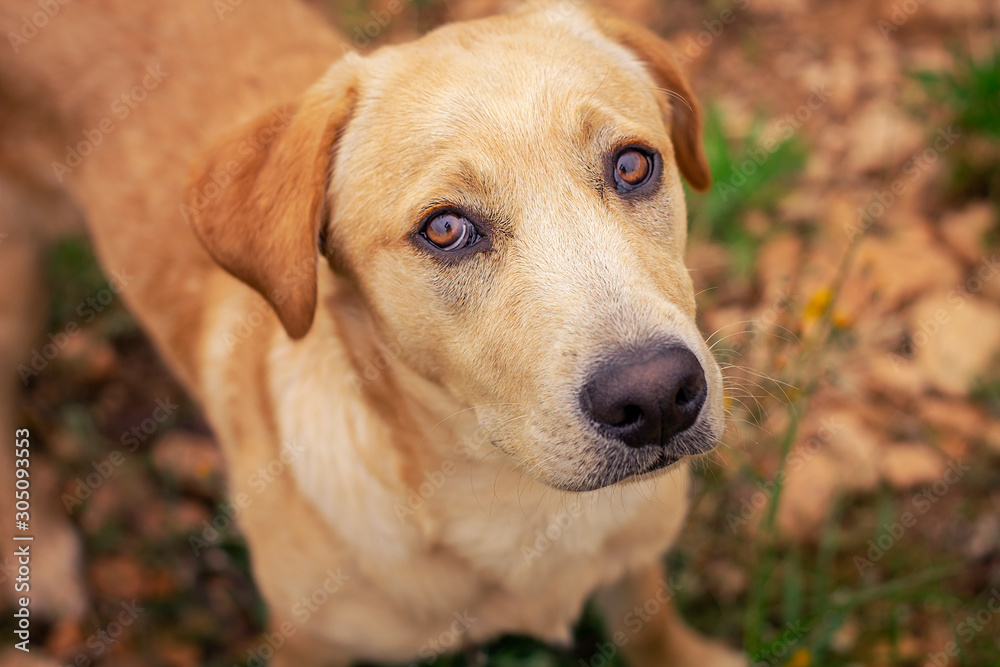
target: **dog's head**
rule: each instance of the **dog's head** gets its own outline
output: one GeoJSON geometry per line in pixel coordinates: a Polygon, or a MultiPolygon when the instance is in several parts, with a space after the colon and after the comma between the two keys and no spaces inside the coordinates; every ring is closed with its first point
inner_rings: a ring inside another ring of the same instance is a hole
{"type": "MultiPolygon", "coordinates": [[[[721,373],[696,326],[693,285],[683,262],[687,218],[680,176],[697,189],[707,188],[710,178],[700,143],[700,112],[665,43],[645,29],[567,4],[555,4],[506,16],[444,27],[413,43],[341,60],[237,167],[221,193],[194,204],[197,233],[218,263],[268,297],[292,338],[307,334],[317,307],[315,258],[326,255],[331,269],[357,293],[382,341],[406,340],[399,362],[448,390],[461,403],[474,407],[491,440],[543,483],[567,490],[590,490],[660,469],[684,457],[709,451],[722,433],[723,410],[721,373]]],[[[225,140],[200,166],[194,192],[200,192],[248,141],[282,116],[271,115],[225,140]]]]}

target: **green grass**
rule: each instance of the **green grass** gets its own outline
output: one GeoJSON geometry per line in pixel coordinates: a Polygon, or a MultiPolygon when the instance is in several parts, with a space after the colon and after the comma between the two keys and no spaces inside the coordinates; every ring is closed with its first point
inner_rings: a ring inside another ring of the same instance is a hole
{"type": "Polygon", "coordinates": [[[89,239],[82,237],[74,238],[70,237],[59,240],[48,249],[45,259],[45,267],[48,280],[50,297],[46,331],[56,333],[64,330],[70,324],[84,329],[95,325],[99,334],[111,336],[135,332],[136,327],[121,298],[100,268],[89,239]]]}
{"type": "Polygon", "coordinates": [[[747,228],[746,217],[751,211],[772,212],[782,196],[788,192],[795,177],[804,166],[807,153],[800,140],[795,135],[774,139],[763,139],[764,124],[757,119],[746,136],[735,139],[726,136],[719,106],[709,105],[706,111],[703,135],[706,156],[713,178],[713,186],[706,194],[686,190],[692,239],[709,239],[723,244],[732,251],[736,273],[746,276],[752,268],[757,251],[766,234],[747,228]]]}
{"type": "Polygon", "coordinates": [[[1000,52],[995,52],[986,58],[977,61],[965,53],[957,53],[955,70],[948,72],[917,72],[913,75],[922,85],[932,105],[942,110],[945,124],[952,124],[961,135],[958,145],[949,151],[951,173],[947,188],[949,196],[956,201],[980,197],[988,198],[1000,206],[1000,52]]]}
{"type": "Polygon", "coordinates": [[[956,55],[957,65],[954,72],[919,72],[914,75],[924,86],[934,101],[950,108],[953,121],[958,128],[966,133],[987,135],[1000,140],[1000,51],[978,62],[962,52],[956,55]]]}
{"type": "MultiPolygon", "coordinates": [[[[983,406],[993,415],[1000,419],[1000,372],[995,372],[990,376],[984,377],[977,383],[972,392],[970,398],[975,402],[983,406]]],[[[1000,364],[993,364],[994,369],[1000,368],[1000,364]]]]}
{"type": "Polygon", "coordinates": [[[85,303],[86,298],[108,287],[108,281],[99,267],[88,240],[84,238],[67,238],[59,241],[50,248],[46,258],[46,274],[52,287],[48,325],[48,330],[53,331],[61,328],[68,322],[79,319],[77,309],[81,303],[85,303]]]}

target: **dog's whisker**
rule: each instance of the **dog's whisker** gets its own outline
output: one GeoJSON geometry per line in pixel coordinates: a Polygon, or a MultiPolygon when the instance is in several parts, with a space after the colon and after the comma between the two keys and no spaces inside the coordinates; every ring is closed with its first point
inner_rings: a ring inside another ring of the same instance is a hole
{"type": "Polygon", "coordinates": [[[783,381],[766,374],[756,369],[745,366],[731,364],[726,367],[728,369],[739,370],[774,383],[788,387],[789,389],[798,390],[798,387],[788,382],[783,381]]]}
{"type": "Polygon", "coordinates": [[[654,89],[659,91],[665,94],[671,98],[680,102],[686,106],[692,114],[696,113],[688,99],[678,92],[666,88],[654,86],[654,89]]]}

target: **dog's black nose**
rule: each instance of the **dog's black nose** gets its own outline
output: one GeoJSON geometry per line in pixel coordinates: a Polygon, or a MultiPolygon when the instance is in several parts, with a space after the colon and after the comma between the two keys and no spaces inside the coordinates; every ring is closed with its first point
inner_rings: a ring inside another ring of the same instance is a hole
{"type": "Polygon", "coordinates": [[[649,445],[665,445],[672,436],[685,430],[694,424],[705,401],[707,393],[705,376],[701,364],[691,351],[682,347],[673,347],[631,355],[601,365],[585,386],[583,400],[584,409],[604,434],[633,447],[649,445]]]}

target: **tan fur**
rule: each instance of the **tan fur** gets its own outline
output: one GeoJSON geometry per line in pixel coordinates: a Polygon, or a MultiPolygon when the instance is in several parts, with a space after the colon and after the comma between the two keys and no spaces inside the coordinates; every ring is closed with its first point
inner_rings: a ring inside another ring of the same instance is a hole
{"type": "MultiPolygon", "coordinates": [[[[289,628],[277,665],[344,664],[349,660],[404,661],[423,656],[466,615],[455,645],[485,641],[513,631],[565,643],[587,597],[598,588],[612,628],[622,627],[626,610],[658,594],[658,562],[683,522],[688,482],[685,462],[658,473],[619,475],[578,413],[578,394],[589,368],[620,349],[664,337],[690,348],[703,365],[710,390],[696,436],[714,442],[722,432],[722,376],[695,324],[692,284],[682,260],[687,223],[680,173],[699,189],[709,184],[696,102],[657,36],[608,16],[553,2],[485,20],[446,26],[410,44],[340,58],[340,46],[310,12],[291,2],[245,3],[219,20],[210,4],[187,0],[170,7],[105,0],[65,5],[52,27],[31,40],[15,65],[52,91],[70,137],[96,125],[113,97],[142,79],[145,68],[160,61],[169,74],[66,181],[86,210],[104,266],[136,274],[125,298],[207,413],[227,457],[231,497],[250,499],[240,518],[276,631],[289,628]],[[426,210],[443,202],[475,210],[494,225],[490,248],[459,263],[439,263],[413,241],[426,210]],[[664,157],[656,194],[640,202],[619,200],[601,185],[608,154],[625,141],[643,140],[664,157]],[[300,605],[340,573],[331,599],[304,614],[300,605]],[[277,462],[282,472],[261,489],[254,473],[277,462]],[[539,537],[555,524],[560,535],[539,550],[539,537]],[[83,67],[82,52],[106,68],[83,67]]],[[[626,650],[635,665],[737,665],[743,660],[684,629],[667,601],[626,650]]],[[[4,31],[33,6],[24,1],[2,15],[4,31]]]]}

